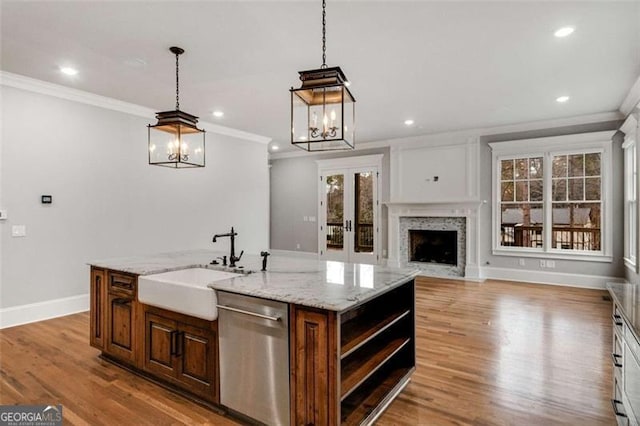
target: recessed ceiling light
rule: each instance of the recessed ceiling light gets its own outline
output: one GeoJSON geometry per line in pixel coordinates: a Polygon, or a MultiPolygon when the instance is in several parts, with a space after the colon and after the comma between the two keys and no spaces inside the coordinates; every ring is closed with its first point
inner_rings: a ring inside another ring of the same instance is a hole
{"type": "Polygon", "coordinates": [[[224,116],[224,112],[217,110],[218,111],[214,111],[213,114],[214,117],[220,118],[224,116]]]}
{"type": "Polygon", "coordinates": [[[272,145],[271,149],[274,151],[275,151],[279,150],[279,146],[277,145],[272,145]]]}
{"type": "Polygon", "coordinates": [[[569,96],[561,96],[555,99],[559,103],[563,103],[567,102],[570,98],[569,96]]]}
{"type": "Polygon", "coordinates": [[[554,32],[554,36],[560,38],[565,37],[573,33],[575,29],[572,27],[563,27],[554,32]]]}
{"type": "Polygon", "coordinates": [[[414,120],[410,119],[408,119],[404,121],[404,124],[408,126],[410,126],[414,124],[414,120]]]}
{"type": "Polygon", "coordinates": [[[60,67],[60,72],[61,72],[66,75],[73,76],[78,74],[78,70],[74,69],[76,68],[68,67],[60,67]]]}

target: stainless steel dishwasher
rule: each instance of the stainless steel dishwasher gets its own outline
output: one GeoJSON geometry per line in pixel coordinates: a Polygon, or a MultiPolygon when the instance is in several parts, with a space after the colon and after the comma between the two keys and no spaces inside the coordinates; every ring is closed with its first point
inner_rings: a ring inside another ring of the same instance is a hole
{"type": "Polygon", "coordinates": [[[221,291],[217,291],[219,314],[218,318],[220,366],[220,402],[226,407],[269,425],[289,425],[289,346],[288,305],[284,303],[221,291]]]}

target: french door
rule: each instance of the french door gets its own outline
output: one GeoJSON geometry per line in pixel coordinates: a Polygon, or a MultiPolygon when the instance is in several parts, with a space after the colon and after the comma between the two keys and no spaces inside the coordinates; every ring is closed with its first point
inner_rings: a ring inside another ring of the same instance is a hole
{"type": "Polygon", "coordinates": [[[319,251],[321,259],[358,263],[377,264],[379,259],[379,218],[378,185],[381,156],[360,157],[319,161],[320,188],[319,193],[319,251]],[[355,165],[354,167],[338,167],[341,163],[355,165]],[[372,163],[362,165],[357,163],[372,163]]]}

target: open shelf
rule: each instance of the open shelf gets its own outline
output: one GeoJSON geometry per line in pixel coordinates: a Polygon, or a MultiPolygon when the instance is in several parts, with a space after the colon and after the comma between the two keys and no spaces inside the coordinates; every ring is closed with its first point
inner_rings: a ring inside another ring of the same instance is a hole
{"type": "Polygon", "coordinates": [[[352,392],[362,383],[373,374],[406,345],[410,342],[410,338],[399,337],[391,340],[385,340],[371,346],[363,356],[352,357],[342,366],[341,399],[345,398],[352,392]]]}
{"type": "Polygon", "coordinates": [[[371,415],[391,394],[404,378],[413,371],[413,367],[393,365],[388,368],[382,369],[374,375],[342,402],[341,407],[341,421],[342,425],[360,425],[362,421],[371,415]]]}
{"type": "Polygon", "coordinates": [[[343,359],[348,356],[353,352],[411,313],[409,309],[398,309],[385,316],[380,317],[380,314],[374,315],[364,315],[358,316],[346,322],[342,325],[341,344],[341,358],[343,359]]]}

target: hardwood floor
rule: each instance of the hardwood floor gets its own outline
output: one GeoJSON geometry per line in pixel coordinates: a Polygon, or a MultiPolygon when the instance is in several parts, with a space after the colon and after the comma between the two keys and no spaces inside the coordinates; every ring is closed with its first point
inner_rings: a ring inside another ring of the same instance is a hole
{"type": "MultiPolygon", "coordinates": [[[[615,425],[609,401],[612,380],[611,353],[611,303],[602,299],[606,292],[601,291],[494,281],[476,283],[453,280],[419,278],[417,292],[417,369],[411,382],[378,421],[378,425],[444,425],[461,424],[484,425],[615,425]]],[[[98,358],[98,351],[89,346],[89,315],[84,313],[0,331],[0,404],[62,403],[66,424],[89,425],[198,424],[231,425],[235,422],[98,358]]]]}

